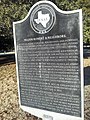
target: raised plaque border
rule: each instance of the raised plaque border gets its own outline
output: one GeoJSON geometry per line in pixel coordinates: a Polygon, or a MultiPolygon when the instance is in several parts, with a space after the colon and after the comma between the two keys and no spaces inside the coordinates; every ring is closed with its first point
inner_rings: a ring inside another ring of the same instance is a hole
{"type": "Polygon", "coordinates": [[[52,120],[84,120],[84,81],[83,72],[84,74],[83,69],[83,37],[82,22],[82,11],[81,9],[70,11],[63,11],[58,8],[55,4],[49,1],[40,1],[38,2],[32,6],[26,17],[22,20],[15,22],[13,22],[13,28],[14,40],[15,50],[16,64],[17,78],[18,88],[19,102],[20,106],[23,110],[32,114],[43,119],[44,114],[45,115],[50,116],[54,119],[52,120]],[[44,110],[33,108],[28,107],[24,106],[21,105],[20,98],[19,82],[19,77],[18,64],[17,53],[16,46],[16,42],[15,29],[15,25],[23,22],[27,19],[34,8],[35,7],[40,4],[43,4],[41,3],[46,3],[51,5],[52,6],[59,12],[64,14],[68,14],[77,13],[77,12],[79,13],[80,29],[80,60],[81,66],[80,64],[81,68],[80,67],[81,71],[81,101],[82,99],[81,104],[81,111],[82,115],[81,117],[77,117],[63,114],[52,112],[44,110]]]}

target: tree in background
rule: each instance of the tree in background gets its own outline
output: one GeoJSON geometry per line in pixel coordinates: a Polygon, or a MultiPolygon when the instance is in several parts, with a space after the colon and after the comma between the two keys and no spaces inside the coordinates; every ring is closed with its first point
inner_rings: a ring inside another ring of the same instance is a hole
{"type": "Polygon", "coordinates": [[[58,1],[59,7],[63,10],[73,10],[82,9],[83,15],[83,38],[84,42],[86,42],[90,43],[90,0],[65,0],[61,2],[60,1],[62,0],[58,1]]]}
{"type": "MultiPolygon", "coordinates": [[[[12,32],[13,27],[12,26],[13,22],[23,19],[27,14],[31,6],[37,2],[41,0],[1,0],[0,3],[0,50],[4,49],[4,50],[8,51],[12,48],[13,50],[13,30],[12,32]]],[[[53,2],[61,9],[65,11],[80,9],[84,10],[83,11],[83,19],[84,35],[84,41],[86,42],[90,42],[90,0],[50,0],[53,2]]]]}
{"type": "Polygon", "coordinates": [[[16,21],[23,19],[27,14],[27,13],[29,10],[31,4],[26,3],[28,2],[22,3],[24,2],[20,3],[22,2],[17,0],[16,1],[12,0],[8,1],[10,0],[2,0],[0,3],[0,49],[1,53],[3,51],[12,51],[10,50],[14,49],[13,33],[13,22],[16,21]]]}

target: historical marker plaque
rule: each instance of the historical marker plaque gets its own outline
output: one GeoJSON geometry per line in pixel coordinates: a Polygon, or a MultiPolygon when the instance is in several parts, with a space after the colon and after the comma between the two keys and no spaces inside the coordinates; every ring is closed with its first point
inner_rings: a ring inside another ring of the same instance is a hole
{"type": "Polygon", "coordinates": [[[82,27],[82,11],[80,10],[72,11],[68,12],[62,11],[55,6],[52,2],[46,1],[42,1],[37,3],[36,3],[30,10],[26,18],[23,20],[16,22],[14,22],[14,36],[16,56],[17,73],[19,92],[20,104],[23,109],[39,117],[41,117],[46,120],[58,120],[61,118],[64,120],[84,120],[83,113],[83,58],[83,52],[82,27]]]}

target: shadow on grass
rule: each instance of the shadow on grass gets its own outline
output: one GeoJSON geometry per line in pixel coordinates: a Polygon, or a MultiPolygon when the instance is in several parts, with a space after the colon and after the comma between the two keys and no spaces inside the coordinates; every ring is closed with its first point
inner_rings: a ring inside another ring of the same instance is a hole
{"type": "Polygon", "coordinates": [[[12,55],[0,56],[0,65],[2,65],[8,63],[15,62],[15,55],[14,54],[12,55]]]}
{"type": "Polygon", "coordinates": [[[90,66],[88,66],[84,68],[84,85],[87,86],[85,85],[90,85],[90,66]]]}
{"type": "Polygon", "coordinates": [[[90,48],[86,49],[84,49],[83,52],[83,57],[88,59],[89,56],[90,58],[90,48]]]}

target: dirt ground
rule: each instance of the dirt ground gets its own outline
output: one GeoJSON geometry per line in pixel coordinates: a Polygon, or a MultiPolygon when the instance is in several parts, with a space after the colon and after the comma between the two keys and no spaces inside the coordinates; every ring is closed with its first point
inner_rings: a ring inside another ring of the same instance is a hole
{"type": "Polygon", "coordinates": [[[85,97],[84,100],[84,106],[85,108],[84,109],[85,113],[84,111],[85,116],[85,120],[90,120],[90,59],[84,59],[84,72],[85,74],[84,79],[85,83],[84,96],[85,97]]]}
{"type": "Polygon", "coordinates": [[[16,72],[16,65],[14,64],[7,64],[9,65],[4,65],[0,66],[0,120],[37,120],[37,117],[35,117],[32,115],[27,113],[20,109],[18,102],[18,96],[17,87],[16,72]]]}
{"type": "MultiPolygon", "coordinates": [[[[37,120],[38,118],[28,113],[23,111],[23,110],[20,109],[18,102],[18,95],[17,88],[16,71],[16,65],[14,64],[9,64],[5,65],[1,65],[0,68],[0,120],[37,120]]],[[[90,79],[90,59],[84,59],[84,64],[85,80],[85,87],[84,91],[85,96],[85,100],[84,104],[85,108],[85,120],[90,120],[90,81],[89,83],[90,79]]]]}

